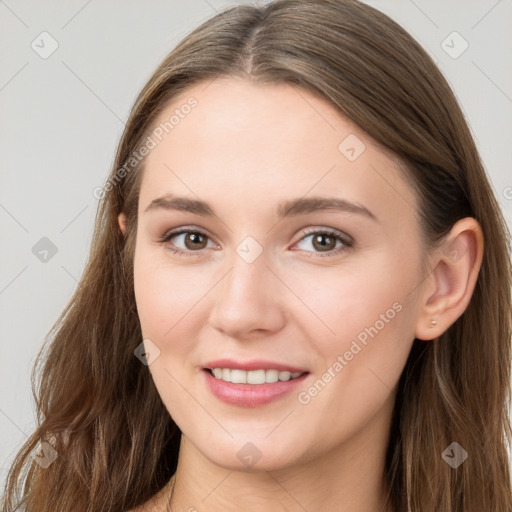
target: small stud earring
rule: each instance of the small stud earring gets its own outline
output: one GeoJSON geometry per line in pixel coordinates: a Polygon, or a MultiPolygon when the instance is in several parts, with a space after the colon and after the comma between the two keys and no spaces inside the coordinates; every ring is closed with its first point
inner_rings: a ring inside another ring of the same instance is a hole
{"type": "Polygon", "coordinates": [[[431,320],[431,328],[435,327],[437,324],[436,320],[432,319],[434,320],[431,320]]]}

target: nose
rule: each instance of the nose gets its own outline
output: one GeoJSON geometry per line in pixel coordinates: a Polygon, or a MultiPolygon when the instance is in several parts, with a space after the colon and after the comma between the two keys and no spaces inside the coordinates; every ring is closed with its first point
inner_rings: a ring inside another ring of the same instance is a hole
{"type": "Polygon", "coordinates": [[[285,306],[286,296],[284,286],[274,272],[268,265],[268,261],[263,252],[256,260],[249,263],[236,253],[232,260],[232,267],[214,289],[214,306],[211,313],[210,320],[211,325],[226,336],[238,339],[247,339],[267,333],[272,334],[282,329],[286,322],[285,306]]]}

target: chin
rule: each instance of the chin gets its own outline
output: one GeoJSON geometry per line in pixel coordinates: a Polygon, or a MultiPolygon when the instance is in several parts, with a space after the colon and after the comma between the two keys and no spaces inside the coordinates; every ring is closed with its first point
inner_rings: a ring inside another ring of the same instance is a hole
{"type": "MultiPolygon", "coordinates": [[[[246,431],[245,435],[233,435],[233,439],[226,434],[222,440],[201,438],[198,444],[192,439],[188,438],[195,446],[196,450],[200,451],[202,455],[216,465],[231,471],[244,472],[273,471],[285,469],[304,462],[304,439],[288,435],[284,432],[277,436],[276,432],[269,434],[275,426],[266,430],[264,435],[246,431]],[[299,452],[298,447],[303,449],[299,452]]],[[[297,434],[299,429],[294,429],[297,434]]]]}

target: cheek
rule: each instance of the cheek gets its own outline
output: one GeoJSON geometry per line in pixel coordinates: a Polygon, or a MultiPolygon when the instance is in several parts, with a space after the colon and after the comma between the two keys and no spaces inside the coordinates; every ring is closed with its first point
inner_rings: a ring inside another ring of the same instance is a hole
{"type": "Polygon", "coordinates": [[[187,423],[189,417],[201,417],[202,411],[194,409],[194,403],[188,394],[183,392],[184,387],[188,388],[190,380],[190,369],[196,366],[198,362],[193,340],[197,338],[196,333],[204,323],[198,318],[203,314],[200,307],[205,305],[201,299],[205,293],[205,287],[212,284],[201,281],[200,273],[193,270],[191,266],[167,265],[162,257],[141,249],[136,255],[134,263],[134,289],[138,314],[144,339],[149,338],[159,349],[159,356],[148,366],[161,399],[175,422],[181,427],[187,423]]]}
{"type": "Polygon", "coordinates": [[[211,283],[206,281],[208,273],[195,271],[193,266],[167,265],[161,255],[146,255],[143,250],[136,255],[134,263],[134,289],[139,318],[144,336],[161,340],[173,337],[177,328],[188,315],[198,313],[195,305],[199,303],[211,283]]]}
{"type": "Polygon", "coordinates": [[[313,341],[316,357],[314,364],[315,378],[298,391],[296,398],[298,404],[297,415],[308,419],[301,424],[302,435],[318,437],[318,431],[323,432],[322,439],[317,442],[316,449],[327,450],[334,443],[364,429],[366,424],[380,411],[389,411],[393,398],[393,391],[400,377],[412,344],[412,331],[410,319],[412,305],[406,301],[408,287],[392,272],[380,278],[371,271],[359,277],[346,275],[337,282],[325,283],[307,298],[316,306],[315,312],[335,334],[321,327],[325,335],[313,337],[320,324],[312,315],[308,325],[302,323],[302,329],[310,333],[313,341]],[[324,424],[330,424],[329,430],[325,429],[324,424]]]}
{"type": "Polygon", "coordinates": [[[298,297],[302,298],[312,314],[298,316],[310,325],[309,332],[315,324],[318,335],[316,339],[320,344],[319,349],[323,352],[324,347],[327,352],[343,347],[340,343],[354,338],[361,334],[359,338],[364,343],[366,328],[373,332],[373,325],[379,331],[390,330],[387,325],[396,324],[408,292],[406,269],[401,269],[391,263],[376,259],[351,268],[340,267],[339,271],[335,269],[316,269],[298,280],[294,286],[294,291],[298,297]]]}
{"type": "Polygon", "coordinates": [[[344,269],[339,272],[318,272],[302,279],[296,293],[311,305],[312,313],[296,317],[314,345],[316,356],[315,370],[325,382],[319,384],[319,390],[327,381],[331,392],[325,393],[324,400],[337,402],[342,394],[347,393],[369,398],[382,387],[383,397],[394,385],[398,379],[405,363],[413,341],[414,306],[410,293],[415,281],[415,269],[391,256],[382,256],[357,269],[344,269]]]}

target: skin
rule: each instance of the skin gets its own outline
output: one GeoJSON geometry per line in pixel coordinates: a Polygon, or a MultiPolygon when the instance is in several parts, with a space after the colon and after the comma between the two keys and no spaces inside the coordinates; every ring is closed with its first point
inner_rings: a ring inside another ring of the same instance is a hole
{"type": "MultiPolygon", "coordinates": [[[[444,247],[426,255],[421,248],[416,196],[389,155],[362,131],[322,99],[287,84],[256,85],[242,79],[226,77],[191,87],[164,110],[155,124],[164,121],[192,95],[199,103],[147,156],[140,192],[134,267],[136,301],[144,339],[150,338],[161,354],[148,366],[164,404],[183,434],[172,504],[172,511],[306,511],[336,510],[342,512],[392,511],[385,503],[384,457],[398,381],[415,337],[427,342],[443,333],[465,310],[473,292],[483,253],[483,235],[476,220],[467,218],[455,223],[444,247]],[[295,365],[311,372],[298,390],[269,404],[252,409],[220,402],[205,385],[202,368],[207,361],[223,357],[239,360],[266,359],[295,365]],[[279,220],[275,209],[281,201],[306,196],[340,197],[367,207],[379,220],[352,212],[320,211],[279,220]],[[170,193],[208,202],[217,215],[210,218],[187,212],[145,209],[153,199],[170,193]],[[339,372],[332,371],[333,363],[350,348],[355,338],[397,303],[402,307],[339,372]],[[323,250],[305,230],[334,229],[355,239],[354,247],[335,252],[342,242],[323,250]],[[351,133],[364,143],[366,150],[354,161],[349,161],[337,146],[351,133]],[[171,229],[183,226],[205,232],[208,238],[186,244],[185,235],[177,235],[165,244],[158,240],[171,229]],[[251,264],[237,254],[237,246],[249,235],[264,249],[251,264]],[[331,368],[331,380],[306,405],[298,400],[298,392],[305,392],[331,368]],[[255,465],[248,467],[236,455],[250,441],[262,455],[255,465]],[[168,250],[172,245],[192,255],[177,255],[168,250]],[[422,270],[425,257],[428,271],[422,270]]],[[[168,486],[145,505],[144,510],[164,510],[169,494],[168,486]]],[[[119,215],[119,228],[125,233],[125,216],[119,215]]]]}

